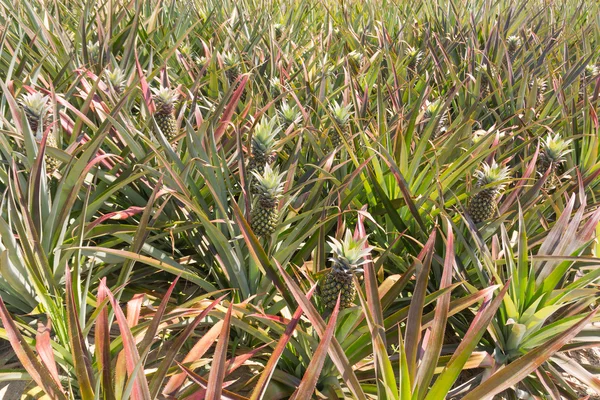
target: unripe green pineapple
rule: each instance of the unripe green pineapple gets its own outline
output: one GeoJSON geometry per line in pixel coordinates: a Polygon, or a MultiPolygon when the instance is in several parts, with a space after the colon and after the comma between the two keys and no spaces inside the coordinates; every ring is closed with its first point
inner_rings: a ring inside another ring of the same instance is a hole
{"type": "Polygon", "coordinates": [[[39,92],[21,95],[20,103],[24,110],[28,123],[33,134],[40,140],[45,129],[46,121],[46,117],[51,108],[49,104],[49,96],[44,96],[39,92]],[[37,133],[39,128],[41,128],[41,132],[37,133]]]}
{"type": "Polygon", "coordinates": [[[285,101],[283,101],[277,113],[283,125],[286,129],[293,124],[297,123],[301,120],[302,116],[296,105],[291,106],[285,101]]]}
{"type": "Polygon", "coordinates": [[[587,86],[593,81],[593,79],[597,77],[600,71],[600,69],[597,65],[593,64],[588,64],[585,68],[582,75],[581,82],[580,93],[580,97],[583,97],[587,86]]]}
{"type": "Polygon", "coordinates": [[[350,104],[343,106],[335,101],[334,104],[330,107],[330,111],[337,126],[339,130],[334,127],[330,130],[330,134],[329,137],[334,148],[336,148],[342,145],[343,141],[340,135],[340,130],[342,135],[346,135],[348,131],[348,123],[351,116],[351,111],[352,105],[350,104]]]}
{"type": "Polygon", "coordinates": [[[432,138],[435,139],[445,132],[447,131],[447,114],[439,114],[444,103],[440,97],[432,102],[426,101],[425,106],[425,110],[423,116],[423,126],[427,125],[434,116],[439,119],[435,127],[434,128],[432,138]]]}
{"type": "Polygon", "coordinates": [[[256,235],[265,237],[270,235],[275,232],[279,220],[278,203],[283,191],[283,178],[286,172],[279,174],[278,169],[273,170],[267,163],[264,167],[264,171],[261,175],[256,171],[251,171],[256,182],[255,187],[258,195],[253,204],[251,215],[251,225],[252,229],[256,235]]]}
{"type": "Polygon", "coordinates": [[[537,164],[537,170],[540,175],[544,175],[549,168],[551,170],[546,183],[546,188],[554,188],[558,183],[557,170],[565,160],[565,155],[570,152],[569,147],[571,140],[563,140],[558,133],[553,136],[550,134],[544,139],[542,139],[541,148],[537,164]]]}
{"type": "Polygon", "coordinates": [[[543,78],[539,77],[530,82],[530,89],[534,90],[533,89],[535,85],[537,90],[536,101],[536,107],[539,107],[542,103],[543,105],[545,95],[547,88],[547,81],[543,78]]]}
{"type": "Polygon", "coordinates": [[[474,223],[479,223],[492,217],[497,207],[497,200],[504,188],[504,182],[509,176],[509,171],[508,167],[501,167],[495,161],[490,165],[483,163],[482,169],[476,171],[474,176],[477,180],[476,187],[480,188],[489,186],[488,188],[481,190],[474,196],[470,200],[468,206],[468,213],[474,223]]]}
{"type": "Polygon", "coordinates": [[[275,38],[278,42],[283,36],[284,30],[284,26],[281,24],[277,23],[273,25],[273,29],[275,38]]]}
{"type": "Polygon", "coordinates": [[[364,54],[358,51],[354,50],[348,54],[348,59],[350,64],[354,69],[356,71],[360,70],[364,65],[365,63],[365,58],[364,54]]]}
{"type": "Polygon", "coordinates": [[[279,78],[275,77],[273,77],[269,79],[269,85],[270,91],[273,97],[277,97],[281,95],[284,91],[284,87],[281,82],[279,78]]]}
{"type": "Polygon", "coordinates": [[[409,60],[407,66],[408,70],[413,73],[416,73],[423,56],[423,52],[416,48],[409,46],[405,51],[405,55],[409,60]]]}
{"type": "MultiPolygon", "coordinates": [[[[30,128],[34,135],[37,142],[41,142],[46,126],[46,117],[51,107],[49,104],[49,96],[43,96],[38,92],[30,94],[25,94],[21,97],[20,102],[24,110],[30,128]]],[[[60,161],[48,155],[47,150],[44,155],[44,159],[46,166],[46,171],[49,175],[56,170],[60,164],[60,161]]],[[[58,144],[54,134],[51,130],[48,134],[46,141],[46,147],[58,148],[58,144]]]]}
{"type": "Polygon", "coordinates": [[[506,46],[508,54],[512,62],[513,59],[514,60],[515,55],[521,46],[522,42],[520,37],[515,35],[512,35],[507,38],[506,42],[506,46]]]}
{"type": "Polygon", "coordinates": [[[265,165],[269,165],[273,163],[277,156],[275,149],[278,143],[276,137],[280,130],[280,129],[277,125],[277,119],[274,117],[269,120],[264,119],[257,123],[252,137],[250,158],[248,164],[248,169],[257,173],[260,175],[264,172],[265,165]]]}
{"type": "Polygon", "coordinates": [[[116,94],[121,95],[125,87],[126,77],[124,71],[117,66],[116,66],[111,70],[106,72],[107,82],[109,86],[116,94]]]}
{"type": "Polygon", "coordinates": [[[225,52],[222,56],[226,76],[230,85],[232,85],[240,75],[239,62],[239,58],[236,54],[229,52],[225,52]]]}
{"type": "MultiPolygon", "coordinates": [[[[487,64],[480,64],[475,68],[476,72],[480,75],[480,89],[481,97],[485,98],[490,94],[492,90],[492,86],[489,73],[488,75],[488,69],[487,64]]],[[[491,66],[490,67],[491,79],[494,79],[496,75],[495,69],[491,66]]]]}
{"type": "Polygon", "coordinates": [[[327,309],[334,309],[339,294],[340,296],[340,309],[348,308],[353,304],[356,294],[356,289],[353,282],[353,275],[364,272],[361,266],[367,262],[367,257],[372,249],[371,247],[365,247],[367,237],[357,240],[354,239],[350,230],[347,230],[343,241],[339,241],[331,236],[329,243],[332,249],[333,257],[329,259],[333,262],[332,267],[325,277],[320,281],[320,293],[321,299],[327,309]]]}
{"type": "Polygon", "coordinates": [[[177,102],[178,95],[175,91],[164,87],[153,91],[155,92],[153,98],[156,108],[154,116],[156,122],[161,131],[169,142],[173,141],[177,135],[177,131],[176,120],[174,114],[176,100],[177,102]]]}

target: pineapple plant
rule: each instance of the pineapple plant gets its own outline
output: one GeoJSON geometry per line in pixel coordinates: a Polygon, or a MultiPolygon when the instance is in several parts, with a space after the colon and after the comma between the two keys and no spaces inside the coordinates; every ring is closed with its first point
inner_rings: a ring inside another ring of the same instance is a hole
{"type": "Polygon", "coordinates": [[[507,38],[506,43],[506,48],[511,61],[513,61],[516,53],[519,49],[521,46],[522,42],[520,37],[515,35],[512,35],[507,38]]]}
{"type": "Polygon", "coordinates": [[[41,138],[42,134],[38,134],[38,129],[41,128],[42,132],[45,130],[46,121],[46,117],[51,107],[49,104],[49,96],[44,96],[38,92],[34,93],[21,95],[20,102],[24,110],[30,129],[37,138],[41,138]]]}
{"type": "Polygon", "coordinates": [[[273,170],[269,164],[265,164],[262,173],[255,171],[251,171],[254,177],[257,197],[253,203],[251,214],[251,225],[252,229],[257,236],[265,237],[270,235],[275,232],[279,219],[278,204],[283,191],[283,184],[282,180],[286,172],[280,174],[278,169],[273,170]]]}
{"type": "Polygon", "coordinates": [[[588,64],[584,70],[581,78],[580,97],[583,98],[586,89],[585,89],[600,72],[600,68],[595,64],[588,64]]]}
{"type": "Polygon", "coordinates": [[[474,175],[477,180],[476,187],[479,188],[487,187],[481,190],[470,199],[467,211],[474,223],[479,223],[492,217],[497,208],[497,201],[505,186],[503,182],[509,178],[509,171],[508,167],[501,167],[495,161],[490,165],[484,162],[481,169],[477,170],[474,175]]]}
{"type": "Polygon", "coordinates": [[[534,86],[537,87],[536,103],[536,107],[539,107],[542,103],[543,105],[545,95],[547,88],[547,82],[544,78],[540,77],[538,77],[530,82],[530,89],[534,89],[534,86]]]}
{"type": "Polygon", "coordinates": [[[275,117],[269,120],[262,120],[258,122],[255,128],[251,143],[251,153],[249,158],[248,167],[251,172],[254,171],[260,175],[264,172],[265,165],[270,165],[275,161],[277,154],[275,150],[278,143],[276,137],[280,129],[277,125],[277,120],[275,117]]]}
{"type": "Polygon", "coordinates": [[[488,65],[484,63],[478,65],[475,69],[477,73],[481,76],[480,83],[480,93],[483,98],[488,97],[492,90],[492,86],[490,76],[493,80],[496,75],[495,69],[490,65],[490,75],[488,75],[488,65]]]}
{"type": "Polygon", "coordinates": [[[175,115],[174,116],[175,102],[177,101],[178,95],[175,91],[168,88],[163,87],[154,91],[153,99],[155,103],[156,109],[154,116],[156,122],[161,131],[170,143],[177,135],[177,129],[175,115]]]}
{"type": "Polygon", "coordinates": [[[447,129],[447,114],[435,115],[440,112],[443,102],[441,98],[439,98],[433,101],[426,101],[425,108],[422,121],[424,126],[430,121],[432,117],[436,116],[439,120],[434,129],[432,138],[435,139],[445,132],[447,129]]]}
{"type": "MultiPolygon", "coordinates": [[[[30,128],[34,135],[37,142],[41,142],[45,128],[46,130],[46,117],[50,109],[49,100],[49,96],[43,96],[40,92],[22,95],[20,102],[24,110],[30,128]]],[[[60,164],[60,161],[50,156],[45,151],[44,158],[46,166],[46,171],[49,175],[56,170],[60,164]]],[[[46,146],[49,147],[57,148],[58,144],[54,134],[51,130],[48,134],[46,142],[46,146]]]]}
{"type": "Polygon", "coordinates": [[[555,188],[559,180],[557,172],[560,167],[565,161],[565,155],[570,151],[569,147],[571,140],[565,140],[561,138],[559,134],[553,135],[549,134],[546,138],[541,140],[541,148],[539,157],[537,161],[537,168],[538,174],[543,175],[550,169],[550,173],[546,182],[546,188],[555,188]]]}
{"type": "Polygon", "coordinates": [[[283,101],[277,113],[283,125],[286,129],[293,124],[299,122],[301,118],[301,114],[296,106],[290,106],[288,102],[283,101]]]}
{"type": "Polygon", "coordinates": [[[338,129],[334,127],[331,131],[329,137],[334,148],[340,147],[343,143],[340,133],[344,135],[348,132],[348,123],[351,115],[351,111],[352,105],[350,104],[343,106],[335,101],[334,104],[330,107],[330,111],[336,124],[338,129]]]}
{"type": "Polygon", "coordinates": [[[405,51],[405,55],[409,60],[407,66],[408,70],[413,73],[416,73],[418,67],[421,61],[423,56],[423,52],[416,48],[414,48],[410,46],[408,46],[408,47],[405,51]]]}
{"type": "Polygon", "coordinates": [[[106,72],[107,83],[112,90],[118,95],[122,94],[123,90],[124,90],[126,81],[126,77],[124,71],[117,66],[116,65],[113,69],[106,72]]]}
{"type": "Polygon", "coordinates": [[[365,246],[367,237],[357,240],[353,238],[351,231],[347,229],[343,242],[331,237],[329,244],[332,249],[332,267],[321,281],[319,286],[321,299],[327,309],[333,309],[337,301],[338,295],[340,296],[340,309],[348,308],[353,304],[356,294],[356,290],[353,280],[353,276],[363,272],[362,265],[367,262],[367,257],[373,248],[365,246]]]}
{"type": "Polygon", "coordinates": [[[239,58],[236,54],[229,52],[225,52],[222,56],[224,66],[225,70],[225,74],[229,84],[232,85],[236,81],[240,74],[239,63],[239,58]]]}

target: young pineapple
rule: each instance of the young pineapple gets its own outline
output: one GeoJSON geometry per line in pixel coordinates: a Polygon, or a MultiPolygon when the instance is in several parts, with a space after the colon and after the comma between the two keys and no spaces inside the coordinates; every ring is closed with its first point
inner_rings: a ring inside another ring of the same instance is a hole
{"type": "Polygon", "coordinates": [[[580,96],[582,98],[585,92],[587,86],[591,83],[593,79],[597,77],[600,71],[600,69],[597,65],[593,64],[588,64],[585,68],[582,75],[581,79],[580,96]]]}
{"type": "Polygon", "coordinates": [[[251,215],[251,225],[252,229],[256,235],[265,237],[270,235],[275,232],[279,220],[278,203],[283,191],[283,184],[282,180],[286,172],[279,174],[278,169],[273,170],[269,164],[263,166],[264,172],[251,171],[256,181],[256,191],[258,195],[253,204],[251,215]]]}
{"type": "Polygon", "coordinates": [[[302,116],[300,112],[296,106],[291,106],[285,101],[283,101],[277,113],[283,125],[286,129],[293,124],[299,122],[302,116]]]}
{"type": "MultiPolygon", "coordinates": [[[[335,101],[333,105],[334,106],[330,106],[330,110],[337,125],[342,134],[345,135],[348,131],[348,123],[351,115],[351,111],[352,105],[350,104],[343,106],[335,101]]],[[[340,133],[334,126],[330,131],[329,137],[334,148],[340,147],[343,143],[340,133]]]]}
{"type": "Polygon", "coordinates": [[[506,44],[506,48],[511,61],[513,61],[516,53],[521,46],[522,42],[520,37],[515,35],[514,35],[507,37],[506,44]]]}
{"type": "Polygon", "coordinates": [[[280,130],[277,125],[277,120],[275,117],[269,120],[261,120],[256,126],[252,137],[250,158],[248,164],[248,169],[262,175],[264,171],[265,165],[269,165],[273,163],[277,156],[275,149],[278,143],[276,137],[280,130]]]}
{"type": "Polygon", "coordinates": [[[240,75],[239,64],[239,58],[236,54],[229,52],[225,52],[222,56],[224,66],[227,79],[230,85],[232,85],[240,75]]]}
{"type": "Polygon", "coordinates": [[[565,140],[561,138],[559,134],[553,135],[549,134],[546,138],[542,140],[541,149],[537,163],[537,170],[540,175],[544,175],[549,168],[551,170],[546,183],[547,188],[555,188],[558,182],[557,170],[565,160],[565,155],[570,151],[569,147],[571,140],[565,140]]]}
{"type": "Polygon", "coordinates": [[[547,88],[547,81],[543,78],[541,76],[530,82],[530,89],[533,89],[535,85],[537,87],[536,104],[536,108],[543,104],[545,95],[547,88]]]}
{"type": "MultiPolygon", "coordinates": [[[[46,126],[46,117],[51,107],[49,104],[49,96],[43,96],[38,92],[30,94],[25,94],[21,97],[20,102],[24,110],[30,128],[34,135],[37,142],[41,142],[46,126]]],[[[57,169],[60,164],[60,161],[48,155],[47,150],[44,155],[44,158],[46,166],[46,172],[50,174],[57,169]]],[[[58,144],[54,134],[51,130],[48,134],[46,141],[46,147],[58,148],[58,144]]]]}
{"type": "Polygon", "coordinates": [[[334,309],[339,293],[340,295],[340,309],[349,308],[353,303],[356,295],[356,291],[353,281],[353,274],[363,273],[362,265],[367,262],[366,258],[370,253],[372,247],[365,247],[367,237],[357,240],[353,239],[351,231],[347,230],[343,241],[341,242],[332,237],[329,243],[332,249],[333,257],[330,259],[333,264],[331,269],[320,283],[320,292],[321,298],[327,309],[334,309]]]}
{"type": "Polygon", "coordinates": [[[416,73],[423,56],[423,52],[418,49],[408,46],[408,47],[405,51],[405,55],[409,60],[407,66],[408,70],[413,73],[416,73]]]}
{"type": "Polygon", "coordinates": [[[115,66],[111,71],[107,71],[106,74],[107,82],[109,86],[116,94],[121,95],[125,87],[126,77],[124,71],[117,66],[115,66]]]}
{"type": "Polygon", "coordinates": [[[41,139],[46,123],[46,116],[52,107],[48,104],[49,100],[49,96],[43,96],[40,92],[29,94],[23,94],[21,97],[20,102],[23,108],[29,125],[32,132],[37,138],[41,139]],[[42,132],[38,133],[38,128],[41,128],[42,132]]]}
{"type": "Polygon", "coordinates": [[[447,129],[447,114],[438,114],[441,109],[443,102],[441,98],[439,98],[431,102],[426,101],[425,105],[425,109],[423,117],[423,126],[427,125],[430,121],[432,117],[436,116],[439,120],[433,132],[432,139],[435,139],[445,132],[447,129]]]}
{"type": "MultiPolygon", "coordinates": [[[[488,74],[488,69],[487,64],[483,63],[475,67],[476,72],[481,76],[480,81],[480,92],[482,97],[485,98],[490,94],[492,89],[492,85],[490,80],[490,76],[488,74]]],[[[493,80],[496,75],[495,69],[491,65],[490,67],[491,77],[493,80]]]]}
{"type": "Polygon", "coordinates": [[[508,167],[501,167],[495,161],[490,165],[483,163],[482,169],[476,171],[474,176],[477,180],[476,186],[479,188],[490,185],[492,186],[480,191],[470,199],[467,212],[475,223],[479,223],[492,217],[497,207],[497,200],[504,188],[504,182],[509,176],[509,171],[508,167]]]}
{"type": "Polygon", "coordinates": [[[174,115],[175,103],[177,101],[178,95],[175,91],[164,87],[159,89],[155,89],[153,99],[155,103],[156,109],[154,117],[158,126],[169,142],[171,142],[177,135],[177,131],[176,120],[174,115]]]}

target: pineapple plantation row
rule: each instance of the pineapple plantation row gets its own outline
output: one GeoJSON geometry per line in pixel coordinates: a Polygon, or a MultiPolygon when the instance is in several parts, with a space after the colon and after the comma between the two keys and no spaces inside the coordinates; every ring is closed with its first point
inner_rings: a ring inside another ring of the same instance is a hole
{"type": "Polygon", "coordinates": [[[600,398],[600,364],[580,360],[600,345],[599,315],[600,247],[600,135],[598,117],[600,89],[600,3],[593,1],[442,0],[438,2],[243,0],[110,0],[102,2],[23,0],[0,0],[0,348],[0,381],[24,381],[23,399],[139,400],[160,399],[391,399],[402,400],[561,399],[600,398]]]}

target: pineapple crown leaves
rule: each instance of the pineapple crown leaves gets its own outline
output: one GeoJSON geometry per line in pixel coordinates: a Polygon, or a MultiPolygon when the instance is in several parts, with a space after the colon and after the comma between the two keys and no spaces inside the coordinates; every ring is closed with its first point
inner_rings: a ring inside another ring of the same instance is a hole
{"type": "Polygon", "coordinates": [[[227,51],[227,52],[222,53],[222,59],[225,66],[226,67],[232,67],[236,65],[239,61],[239,56],[236,54],[232,52],[227,51]]]}
{"type": "Polygon", "coordinates": [[[300,111],[298,110],[297,106],[290,106],[288,102],[283,101],[278,111],[278,115],[286,124],[290,124],[299,120],[301,117],[300,111]]]}
{"type": "Polygon", "coordinates": [[[425,117],[430,117],[440,110],[440,109],[443,104],[442,100],[443,99],[439,98],[437,100],[431,101],[426,100],[425,103],[425,117]]]}
{"type": "Polygon", "coordinates": [[[49,103],[49,96],[43,95],[38,92],[34,92],[36,93],[24,94],[21,96],[20,103],[28,114],[40,119],[42,119],[48,113],[52,106],[49,103]]]}
{"type": "Polygon", "coordinates": [[[367,257],[373,248],[369,246],[364,246],[367,242],[368,236],[358,239],[354,239],[351,231],[347,229],[343,240],[340,241],[333,237],[330,237],[329,245],[331,246],[333,255],[330,259],[334,264],[334,268],[336,268],[355,273],[363,272],[363,269],[359,267],[368,262],[367,257]]]}
{"type": "Polygon", "coordinates": [[[274,117],[269,120],[264,119],[258,122],[254,129],[254,133],[252,137],[252,143],[255,149],[263,153],[270,153],[276,146],[278,142],[275,138],[279,132],[280,128],[277,124],[277,119],[278,118],[274,117]]]}
{"type": "Polygon", "coordinates": [[[126,77],[125,72],[117,66],[116,65],[113,69],[106,72],[106,76],[109,84],[114,88],[120,87],[125,84],[126,77]]]}
{"type": "Polygon", "coordinates": [[[423,56],[423,52],[418,49],[411,46],[408,46],[405,51],[405,55],[415,63],[417,63],[421,60],[423,56]]]}
{"type": "Polygon", "coordinates": [[[596,75],[600,72],[600,68],[595,64],[587,64],[585,68],[585,75],[589,77],[592,77],[596,75]]]}
{"type": "Polygon", "coordinates": [[[510,172],[508,167],[503,167],[499,165],[494,161],[490,165],[485,162],[483,163],[481,168],[475,172],[474,176],[477,180],[477,187],[483,187],[489,185],[495,186],[498,190],[502,190],[504,187],[503,181],[507,180],[510,176],[510,172]]]}
{"type": "Polygon", "coordinates": [[[338,125],[343,126],[347,124],[349,120],[352,113],[351,108],[352,110],[352,105],[350,104],[343,106],[340,103],[334,102],[332,106],[330,106],[330,110],[334,118],[338,125]]]}
{"type": "Polygon", "coordinates": [[[510,51],[514,51],[519,47],[520,47],[522,42],[520,37],[516,35],[512,35],[507,37],[506,41],[507,47],[510,51]]]}
{"type": "Polygon", "coordinates": [[[152,88],[153,94],[153,98],[157,103],[157,110],[159,110],[163,107],[172,107],[178,98],[178,93],[174,90],[167,87],[162,87],[158,88],[152,88]]]}
{"type": "Polygon", "coordinates": [[[560,137],[560,134],[556,133],[553,137],[550,133],[546,138],[542,139],[542,150],[550,162],[556,163],[560,163],[564,161],[564,156],[570,152],[569,146],[572,140],[572,139],[565,140],[560,137]]]}
{"type": "Polygon", "coordinates": [[[277,199],[282,196],[284,183],[282,182],[286,172],[279,173],[279,168],[272,169],[270,165],[266,164],[263,173],[261,174],[256,171],[250,171],[256,179],[257,186],[260,195],[272,199],[277,199]]]}

